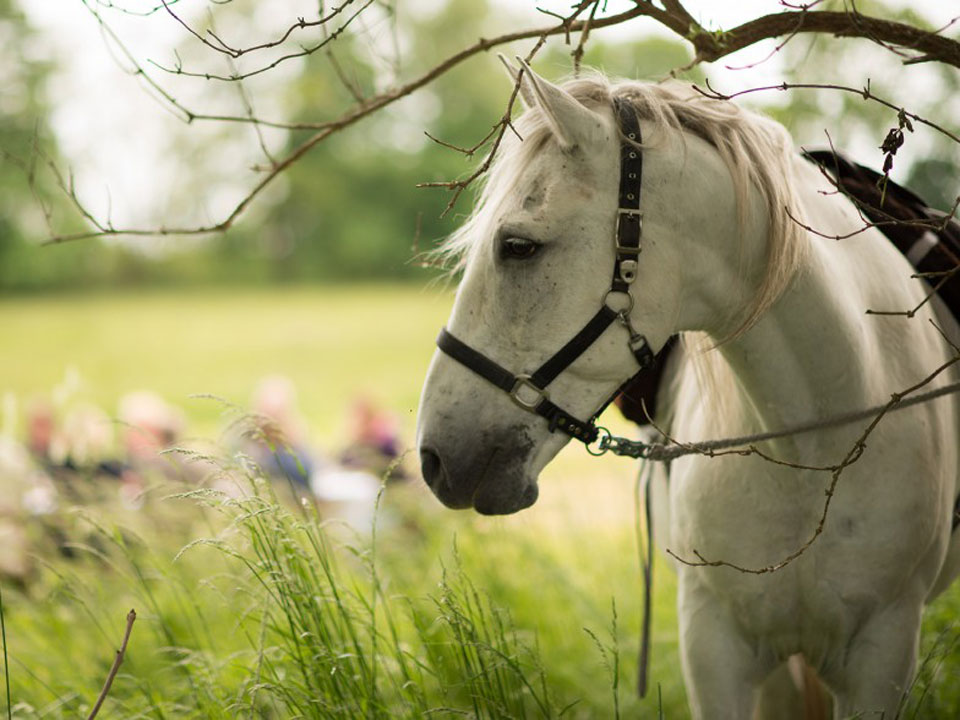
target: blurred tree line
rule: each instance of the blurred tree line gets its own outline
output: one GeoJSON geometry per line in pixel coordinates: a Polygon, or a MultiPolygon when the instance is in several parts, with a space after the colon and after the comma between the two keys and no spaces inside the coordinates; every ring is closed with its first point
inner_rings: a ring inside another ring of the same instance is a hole
{"type": "MultiPolygon", "coordinates": [[[[445,218],[440,216],[450,197],[443,189],[417,189],[417,182],[462,178],[478,162],[428,140],[423,132],[464,147],[484,136],[502,113],[509,87],[492,54],[457,67],[414,95],[317,146],[286,172],[286,190],[280,199],[223,234],[202,242],[166,243],[172,251],[144,253],[136,244],[95,240],[43,248],[37,244],[50,234],[45,215],[54,218],[60,231],[84,224],[49,174],[33,172],[43,159],[33,151],[38,144],[55,161],[62,161],[44,123],[53,106],[45,83],[53,69],[37,50],[39,39],[13,0],[0,0],[0,194],[0,293],[67,288],[159,284],[364,280],[430,277],[422,267],[422,253],[454,229],[471,204],[466,195],[445,218]]],[[[853,96],[822,91],[758,95],[748,98],[787,125],[801,144],[825,146],[824,126],[840,149],[857,137],[876,137],[878,146],[891,122],[891,112],[853,96]]],[[[291,120],[337,114],[353,94],[374,94],[381,60],[357,39],[346,36],[333,45],[341,77],[325,55],[310,56],[297,79],[284,89],[291,120]]],[[[410,77],[478,39],[478,30],[496,15],[497,27],[509,27],[509,9],[476,0],[451,0],[428,12],[398,13],[396,31],[411,46],[401,54],[404,76],[410,77]],[[413,50],[425,42],[430,52],[413,50]]],[[[783,49],[788,80],[863,83],[863,65],[881,52],[863,41],[846,43],[813,36],[798,39],[783,49]],[[851,62],[836,63],[840,49],[851,62]]],[[[690,51],[681,41],[656,37],[615,44],[598,31],[588,42],[583,63],[620,76],[656,79],[690,60],[690,51]]],[[[926,159],[914,163],[907,181],[933,204],[948,208],[956,192],[957,148],[948,143],[923,148],[926,159]]],[[[538,58],[538,69],[558,77],[571,71],[570,48],[555,38],[538,58]]],[[[955,72],[942,68],[943,86],[959,96],[955,72]]],[[[882,68],[878,68],[873,88],[896,98],[895,88],[884,88],[882,68]]],[[[292,148],[307,136],[293,131],[287,141],[292,148]]],[[[702,80],[698,69],[686,79],[702,80]]]]}

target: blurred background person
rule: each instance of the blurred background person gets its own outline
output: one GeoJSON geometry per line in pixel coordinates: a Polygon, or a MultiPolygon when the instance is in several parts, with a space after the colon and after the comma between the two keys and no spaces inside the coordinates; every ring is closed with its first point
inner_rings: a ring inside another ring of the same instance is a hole
{"type": "Polygon", "coordinates": [[[393,465],[400,456],[399,424],[394,415],[366,397],[359,397],[353,403],[350,413],[350,438],[347,446],[340,455],[341,463],[347,468],[367,471],[378,477],[382,477],[390,470],[387,480],[404,479],[407,475],[399,464],[393,465]]]}
{"type": "Polygon", "coordinates": [[[306,424],[297,406],[296,388],[290,379],[281,375],[270,375],[261,379],[254,390],[252,401],[253,420],[256,430],[256,441],[251,450],[251,454],[264,473],[270,477],[289,480],[298,495],[308,490],[310,477],[314,470],[318,454],[308,445],[306,424]]]}

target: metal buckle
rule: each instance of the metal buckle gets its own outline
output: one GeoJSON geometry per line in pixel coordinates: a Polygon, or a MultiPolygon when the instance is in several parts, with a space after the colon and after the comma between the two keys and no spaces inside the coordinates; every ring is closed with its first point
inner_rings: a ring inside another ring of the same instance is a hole
{"type": "MultiPolygon", "coordinates": [[[[642,235],[644,213],[640,210],[635,208],[629,208],[619,207],[617,219],[617,238],[619,239],[620,224],[624,215],[632,216],[637,218],[638,228],[638,234],[642,235]]],[[[626,247],[618,245],[617,246],[618,253],[621,252],[640,253],[640,248],[626,247]]]]}
{"type": "Polygon", "coordinates": [[[535,412],[541,401],[549,399],[549,395],[546,390],[540,388],[532,382],[530,375],[520,374],[515,377],[515,383],[509,393],[511,400],[521,408],[530,412],[535,412]],[[519,395],[520,391],[525,388],[532,390],[536,395],[535,400],[529,401],[525,400],[519,395]]]}

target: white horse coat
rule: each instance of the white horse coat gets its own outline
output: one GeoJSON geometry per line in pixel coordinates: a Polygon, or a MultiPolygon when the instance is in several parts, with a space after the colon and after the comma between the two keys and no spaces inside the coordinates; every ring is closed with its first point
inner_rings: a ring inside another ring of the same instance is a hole
{"type": "MultiPolygon", "coordinates": [[[[925,378],[954,354],[930,321],[943,325],[929,303],[914,317],[867,315],[865,310],[908,310],[927,294],[903,256],[875,229],[838,241],[805,231],[785,211],[826,235],[844,234],[863,225],[854,208],[832,189],[815,167],[793,154],[780,126],[721,102],[690,98],[677,89],[590,79],[556,87],[530,73],[522,85],[530,111],[516,123],[521,138],[505,141],[476,213],[450,245],[465,269],[448,329],[514,373],[531,371],[558,349],[600,307],[613,266],[620,140],[610,101],[612,93],[635,101],[645,137],[642,203],[645,218],[632,321],[657,350],[675,332],[691,338],[657,418],[678,440],[694,441],[759,432],[875,405],[925,378]]],[[[753,575],[729,568],[677,564],[681,659],[693,714],[699,718],[749,718],[756,688],[785,658],[801,652],[835,695],[838,715],[878,712],[892,718],[915,669],[922,605],[960,573],[960,533],[951,533],[951,515],[958,488],[959,405],[951,396],[888,415],[869,436],[862,457],[841,473],[821,537],[794,561],[779,571],[753,575]]],[[[418,433],[425,478],[445,504],[492,513],[517,511],[536,501],[538,473],[568,440],[510,402],[506,394],[441,353],[435,354],[422,395],[418,433]]],[[[690,455],[672,462],[668,492],[669,522],[662,544],[684,560],[723,560],[749,569],[775,565],[803,545],[816,530],[832,475],[775,464],[758,457],[690,455]]],[[[549,387],[551,398],[585,419],[637,368],[621,328],[615,325],[549,387]]],[[[835,465],[847,454],[866,426],[861,423],[765,443],[765,454],[810,467],[835,465]]],[[[930,382],[929,389],[957,379],[952,367],[930,382]]]]}

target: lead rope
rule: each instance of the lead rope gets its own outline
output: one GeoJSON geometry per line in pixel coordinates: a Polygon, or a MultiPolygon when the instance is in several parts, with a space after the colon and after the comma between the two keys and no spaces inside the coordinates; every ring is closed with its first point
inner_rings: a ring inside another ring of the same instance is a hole
{"type": "Polygon", "coordinates": [[[635,488],[635,501],[637,546],[644,586],[643,595],[641,634],[641,642],[638,653],[637,690],[640,697],[644,698],[648,688],[650,645],[650,632],[652,616],[652,600],[653,578],[652,571],[653,549],[652,480],[653,462],[644,459],[640,467],[635,488]],[[640,513],[641,492],[643,496],[644,512],[645,521],[641,530],[640,513]]]}
{"type": "MultiPolygon", "coordinates": [[[[725,450],[749,446],[756,443],[853,423],[860,420],[872,418],[889,407],[890,403],[883,403],[866,409],[835,415],[821,420],[804,422],[783,429],[730,438],[712,440],[693,443],[649,443],[613,435],[604,427],[599,427],[600,435],[597,450],[587,446],[588,453],[598,456],[610,452],[616,455],[660,462],[666,462],[691,454],[709,454],[725,450]]],[[[944,396],[960,392],[960,382],[955,382],[937,389],[899,399],[889,408],[889,412],[897,411],[944,396]]]]}

